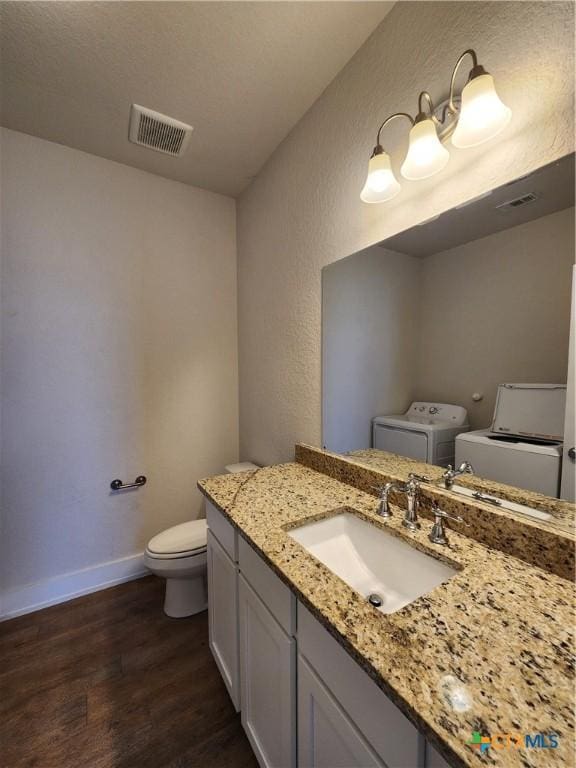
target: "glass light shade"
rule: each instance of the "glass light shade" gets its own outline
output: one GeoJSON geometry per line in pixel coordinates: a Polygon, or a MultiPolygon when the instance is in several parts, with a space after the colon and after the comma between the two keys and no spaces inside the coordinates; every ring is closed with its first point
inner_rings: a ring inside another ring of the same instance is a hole
{"type": "Polygon", "coordinates": [[[449,153],[439,140],[435,125],[431,119],[425,119],[418,122],[412,127],[409,137],[409,149],[401,169],[402,176],[409,180],[419,180],[427,178],[441,171],[446,165],[449,159],[449,153]]]}
{"type": "Polygon", "coordinates": [[[365,184],[360,196],[362,201],[368,203],[380,203],[390,200],[400,192],[401,187],[394,174],[391,168],[390,156],[384,152],[373,156],[369,162],[368,173],[365,184]]]}
{"type": "Polygon", "coordinates": [[[452,138],[453,145],[458,148],[467,148],[476,146],[489,140],[502,131],[510,121],[512,112],[500,99],[495,88],[493,77],[487,73],[476,77],[466,84],[462,92],[462,102],[457,125],[452,138]]]}

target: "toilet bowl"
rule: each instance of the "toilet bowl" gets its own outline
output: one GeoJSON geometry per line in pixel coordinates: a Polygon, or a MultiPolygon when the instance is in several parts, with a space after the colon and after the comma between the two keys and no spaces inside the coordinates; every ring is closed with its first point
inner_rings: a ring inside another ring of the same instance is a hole
{"type": "Polygon", "coordinates": [[[144,565],[156,575],[166,579],[166,590],[164,604],[164,611],[169,617],[180,618],[192,615],[207,609],[207,590],[206,585],[207,555],[206,551],[207,537],[206,519],[191,521],[169,528],[151,539],[144,553],[144,565]]]}

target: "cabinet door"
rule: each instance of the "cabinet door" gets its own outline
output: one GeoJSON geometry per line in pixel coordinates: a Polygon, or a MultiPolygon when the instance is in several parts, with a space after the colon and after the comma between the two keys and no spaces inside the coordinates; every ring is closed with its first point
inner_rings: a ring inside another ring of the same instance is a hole
{"type": "Polygon", "coordinates": [[[426,743],[426,760],[425,764],[426,768],[450,768],[449,765],[443,757],[428,743],[426,743]]]}
{"type": "Polygon", "coordinates": [[[236,710],[240,708],[239,677],[238,600],[238,573],[235,565],[218,542],[210,530],[208,530],[207,541],[209,630],[209,643],[212,653],[226,685],[236,710]]]}
{"type": "Polygon", "coordinates": [[[299,654],[303,657],[328,689],[330,693],[383,763],[391,768],[422,768],[424,764],[424,739],[396,706],[306,608],[299,602],[297,618],[299,654]]]}
{"type": "Polygon", "coordinates": [[[287,635],[243,577],[239,576],[241,702],[242,724],[262,768],[292,768],[295,763],[295,640],[287,635]]]}
{"type": "Polygon", "coordinates": [[[384,768],[384,764],[365,741],[351,721],[303,658],[298,656],[298,768],[384,768]]]}

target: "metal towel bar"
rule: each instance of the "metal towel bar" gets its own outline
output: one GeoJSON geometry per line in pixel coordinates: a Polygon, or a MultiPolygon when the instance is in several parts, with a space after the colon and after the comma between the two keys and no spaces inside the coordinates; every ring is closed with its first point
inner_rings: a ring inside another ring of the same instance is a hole
{"type": "Polygon", "coordinates": [[[110,486],[113,491],[117,491],[131,488],[143,486],[147,481],[146,476],[141,475],[135,479],[134,483],[125,484],[124,485],[120,479],[114,479],[110,484],[110,486]]]}

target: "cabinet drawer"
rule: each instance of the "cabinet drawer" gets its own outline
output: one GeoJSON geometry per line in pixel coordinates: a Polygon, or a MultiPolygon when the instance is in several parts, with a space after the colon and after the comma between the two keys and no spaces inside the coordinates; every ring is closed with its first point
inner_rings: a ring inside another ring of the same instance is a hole
{"type": "Polygon", "coordinates": [[[339,704],[388,768],[419,768],[424,763],[424,740],[417,730],[392,702],[347,653],[339,644],[302,605],[298,602],[298,649],[323,681],[339,704]]]}
{"type": "Polygon", "coordinates": [[[287,634],[294,635],[296,626],[295,618],[296,614],[296,600],[289,588],[275,575],[271,569],[243,538],[239,536],[239,567],[242,574],[287,634]]]}
{"type": "Polygon", "coordinates": [[[206,512],[207,526],[231,559],[236,563],[238,560],[238,535],[236,530],[232,525],[225,517],[210,501],[206,500],[206,512]]]}

